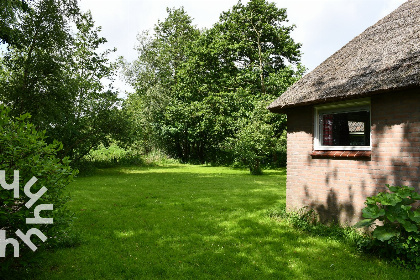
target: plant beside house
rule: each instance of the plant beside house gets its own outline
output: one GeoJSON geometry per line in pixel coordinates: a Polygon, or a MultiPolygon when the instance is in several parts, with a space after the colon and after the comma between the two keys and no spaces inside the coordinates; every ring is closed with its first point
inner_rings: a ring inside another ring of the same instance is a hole
{"type": "Polygon", "coordinates": [[[329,239],[338,240],[354,244],[361,252],[378,256],[389,259],[394,263],[403,267],[420,269],[420,207],[420,194],[416,192],[413,187],[403,186],[387,186],[390,192],[381,192],[374,196],[368,197],[365,202],[366,207],[361,211],[364,219],[353,226],[345,226],[338,224],[331,224],[327,225],[320,222],[318,214],[312,209],[304,207],[296,211],[286,211],[286,204],[280,207],[269,211],[269,216],[276,219],[284,220],[293,227],[315,236],[323,236],[329,239]],[[360,233],[357,228],[367,227],[373,229],[365,234],[360,233]]]}
{"type": "Polygon", "coordinates": [[[51,144],[46,143],[45,131],[37,131],[34,125],[28,122],[30,115],[26,114],[14,118],[10,116],[10,109],[0,103],[0,165],[2,185],[0,189],[0,229],[3,235],[0,249],[4,250],[5,257],[0,258],[0,275],[11,274],[11,270],[28,268],[31,263],[36,261],[38,255],[29,248],[15,233],[18,230],[27,235],[34,227],[48,238],[44,241],[39,236],[30,238],[37,249],[50,248],[70,247],[79,242],[78,237],[71,230],[72,213],[67,209],[65,204],[70,199],[65,189],[78,172],[69,166],[70,161],[66,158],[61,159],[57,157],[57,152],[63,147],[60,142],[55,141],[51,144]],[[46,218],[53,218],[52,223],[36,222],[26,219],[39,217],[46,218]],[[5,246],[9,243],[8,238],[13,238],[19,242],[19,246],[13,245],[5,246]],[[36,207],[43,205],[53,205],[53,211],[40,211],[49,209],[36,207]],[[3,188],[12,186],[17,184],[18,191],[3,188]],[[19,257],[14,257],[15,248],[20,252],[19,257]],[[44,186],[46,188],[45,193],[41,193],[44,186]]]}
{"type": "Polygon", "coordinates": [[[368,239],[363,239],[359,246],[363,251],[380,255],[391,259],[397,263],[404,266],[411,266],[420,269],[420,209],[413,205],[419,205],[420,199],[420,194],[416,192],[413,187],[401,186],[387,186],[390,192],[381,192],[374,196],[368,197],[365,202],[366,206],[362,211],[363,216],[365,219],[356,224],[356,227],[369,227],[376,226],[368,239]],[[381,223],[376,224],[377,220],[381,223]]]}

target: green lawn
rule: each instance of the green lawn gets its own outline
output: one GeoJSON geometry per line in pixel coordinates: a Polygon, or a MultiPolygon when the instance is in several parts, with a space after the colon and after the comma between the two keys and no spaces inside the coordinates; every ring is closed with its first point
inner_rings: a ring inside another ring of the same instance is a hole
{"type": "Polygon", "coordinates": [[[359,256],[350,246],[327,238],[309,236],[269,217],[268,210],[285,203],[285,171],[268,171],[262,176],[251,176],[248,171],[228,168],[184,165],[172,165],[163,167],[143,168],[138,167],[105,169],[90,177],[80,177],[69,187],[73,198],[68,204],[70,209],[76,213],[75,227],[80,233],[82,240],[81,246],[41,253],[41,268],[32,271],[34,279],[242,279],[418,279],[418,273],[399,269],[380,261],[359,256]]]}

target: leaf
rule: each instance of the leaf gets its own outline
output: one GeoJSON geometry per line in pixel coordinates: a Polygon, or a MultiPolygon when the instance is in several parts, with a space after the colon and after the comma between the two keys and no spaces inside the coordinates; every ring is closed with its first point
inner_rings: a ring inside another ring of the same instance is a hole
{"type": "Polygon", "coordinates": [[[401,223],[409,218],[408,217],[408,216],[406,208],[405,210],[403,205],[397,205],[395,206],[389,206],[386,208],[386,212],[385,216],[389,221],[393,222],[397,221],[401,223]]]}
{"type": "Polygon", "coordinates": [[[410,208],[413,206],[409,206],[411,204],[415,202],[415,200],[411,198],[403,198],[402,200],[402,204],[404,205],[408,205],[410,208]]]}
{"type": "Polygon", "coordinates": [[[401,223],[406,231],[409,232],[418,232],[418,229],[416,225],[409,221],[403,221],[405,222],[401,222],[401,223]]]}
{"type": "Polygon", "coordinates": [[[393,193],[399,192],[397,191],[401,188],[400,187],[396,186],[391,186],[387,184],[386,185],[390,191],[395,192],[393,193]]]}
{"type": "Polygon", "coordinates": [[[381,193],[382,195],[382,200],[379,202],[383,205],[389,205],[394,206],[402,201],[402,199],[398,196],[394,194],[390,193],[381,193]]]}
{"type": "Polygon", "coordinates": [[[420,193],[419,193],[412,191],[414,192],[410,194],[410,197],[415,200],[420,200],[420,193]]]}
{"type": "Polygon", "coordinates": [[[376,238],[381,241],[385,241],[390,239],[395,236],[397,236],[400,234],[394,229],[386,228],[382,226],[381,227],[377,227],[373,232],[373,237],[376,238]]]}
{"type": "Polygon", "coordinates": [[[366,202],[364,202],[368,205],[376,205],[376,204],[378,200],[376,197],[367,197],[366,202]]]}
{"type": "Polygon", "coordinates": [[[413,221],[417,223],[420,223],[420,210],[416,210],[414,211],[410,211],[409,214],[409,218],[413,221]]]}
{"type": "Polygon", "coordinates": [[[362,220],[355,224],[354,227],[358,228],[367,227],[372,225],[374,221],[374,219],[365,219],[363,220],[362,220]]]}
{"type": "Polygon", "coordinates": [[[371,219],[376,219],[381,216],[385,215],[385,211],[384,209],[380,209],[379,207],[375,205],[376,206],[370,206],[366,207],[362,210],[363,216],[364,218],[371,219]]]}
{"type": "Polygon", "coordinates": [[[395,222],[398,218],[398,214],[394,213],[390,211],[388,212],[386,212],[386,216],[389,221],[391,222],[395,222]]]}

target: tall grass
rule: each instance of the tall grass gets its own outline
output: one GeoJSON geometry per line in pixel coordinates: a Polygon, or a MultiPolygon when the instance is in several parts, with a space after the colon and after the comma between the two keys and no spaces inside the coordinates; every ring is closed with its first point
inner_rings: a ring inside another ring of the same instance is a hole
{"type": "Polygon", "coordinates": [[[113,141],[107,148],[101,143],[98,148],[91,150],[87,155],[83,157],[81,161],[77,162],[75,167],[79,170],[82,176],[90,175],[94,174],[96,169],[101,168],[108,168],[120,166],[163,166],[169,164],[175,164],[179,161],[170,158],[163,152],[159,150],[153,150],[147,154],[142,154],[137,148],[123,148],[113,141]]]}
{"type": "Polygon", "coordinates": [[[94,167],[103,168],[121,165],[142,165],[144,162],[141,155],[135,150],[129,149],[125,149],[119,146],[115,143],[111,143],[107,148],[101,143],[98,148],[90,151],[89,154],[84,157],[84,160],[93,164],[94,167]]]}

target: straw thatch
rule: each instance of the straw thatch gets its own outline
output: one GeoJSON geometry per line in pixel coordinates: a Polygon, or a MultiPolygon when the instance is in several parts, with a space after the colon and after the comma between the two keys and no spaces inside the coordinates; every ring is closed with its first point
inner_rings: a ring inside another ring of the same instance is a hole
{"type": "Polygon", "coordinates": [[[355,38],[292,86],[267,108],[271,111],[281,113],[283,109],[310,104],[330,102],[396,90],[420,87],[420,0],[408,0],[397,9],[355,38]]]}

